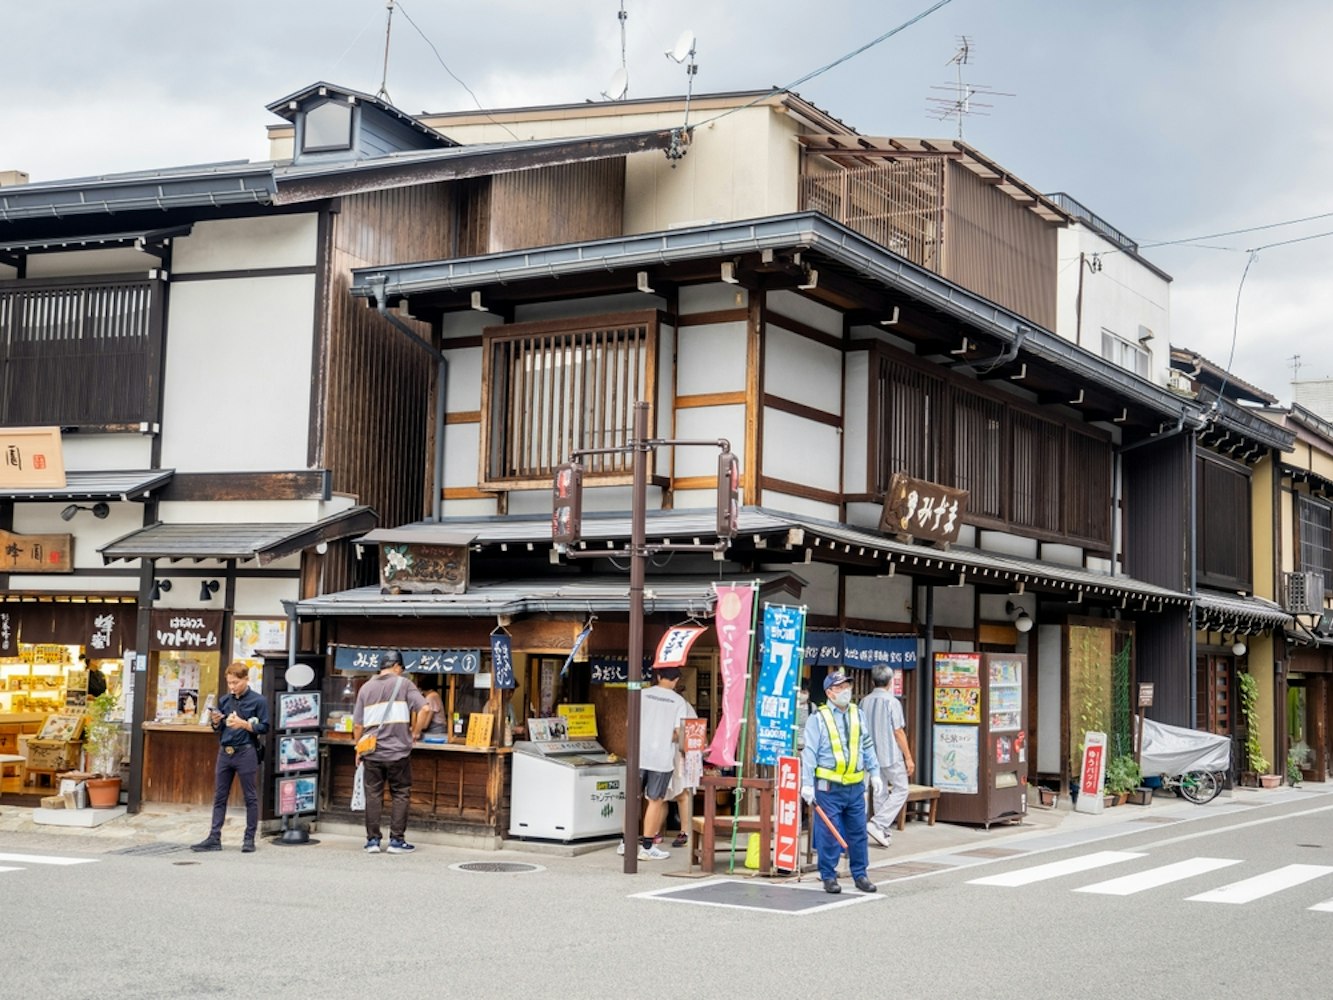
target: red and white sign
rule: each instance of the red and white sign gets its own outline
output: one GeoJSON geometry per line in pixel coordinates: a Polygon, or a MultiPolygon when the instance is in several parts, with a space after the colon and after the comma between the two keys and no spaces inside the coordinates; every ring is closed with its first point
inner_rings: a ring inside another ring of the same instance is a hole
{"type": "Polygon", "coordinates": [[[714,584],[717,597],[714,622],[719,643],[719,666],[722,683],[721,712],[711,745],[706,756],[707,762],[719,767],[733,767],[737,766],[736,753],[741,725],[745,717],[744,699],[751,655],[753,614],[755,588],[750,584],[727,585],[714,584]]]}
{"type": "Polygon", "coordinates": [[[797,872],[799,861],[800,811],[799,789],[800,785],[800,758],[791,756],[779,756],[777,764],[777,816],[774,865],[779,871],[797,872]]]}
{"type": "Polygon", "coordinates": [[[679,668],[685,665],[690,649],[694,643],[705,630],[705,626],[678,626],[668,629],[659,643],[653,665],[654,668],[679,668]]]}
{"type": "Polygon", "coordinates": [[[1085,736],[1082,767],[1076,811],[1095,814],[1101,813],[1104,807],[1103,796],[1105,769],[1106,734],[1099,732],[1087,732],[1085,736]]]}

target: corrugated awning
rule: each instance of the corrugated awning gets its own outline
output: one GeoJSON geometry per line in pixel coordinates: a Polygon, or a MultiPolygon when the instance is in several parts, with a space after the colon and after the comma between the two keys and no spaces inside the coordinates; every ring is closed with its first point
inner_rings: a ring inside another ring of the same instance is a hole
{"type": "Polygon", "coordinates": [[[320,543],[361,535],[375,526],[379,516],[368,506],[357,506],[312,523],[156,524],[117,539],[99,550],[106,564],[137,559],[209,559],[245,561],[254,560],[261,566],[320,543]]]}
{"type": "MultiPolygon", "coordinates": [[[[629,609],[629,577],[576,577],[473,583],[465,594],[414,593],[384,594],[374,586],[301,600],[295,605],[298,616],[313,617],[359,616],[440,617],[482,617],[552,612],[627,613],[629,609]]],[[[761,591],[788,586],[795,598],[806,581],[792,573],[771,572],[733,576],[724,581],[714,577],[648,577],[644,587],[644,613],[670,612],[707,617],[712,615],[716,597],[712,584],[760,582],[761,591]]]]}
{"type": "Polygon", "coordinates": [[[1197,596],[1196,621],[1199,629],[1218,632],[1252,634],[1292,625],[1295,619],[1274,602],[1259,597],[1212,591],[1200,591],[1197,596]]]}
{"type": "Polygon", "coordinates": [[[0,488],[0,499],[37,501],[120,500],[141,500],[169,482],[174,474],[174,469],[155,470],[73,471],[66,473],[65,487],[21,488],[0,488]]]}

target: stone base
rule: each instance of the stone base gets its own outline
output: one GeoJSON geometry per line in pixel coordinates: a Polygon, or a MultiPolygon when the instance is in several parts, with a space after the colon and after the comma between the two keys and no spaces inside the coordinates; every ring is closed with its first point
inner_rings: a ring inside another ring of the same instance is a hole
{"type": "Polygon", "coordinates": [[[126,815],[127,811],[125,806],[106,809],[56,809],[38,808],[33,811],[33,822],[40,825],[47,825],[82,828],[93,828],[126,815]]]}

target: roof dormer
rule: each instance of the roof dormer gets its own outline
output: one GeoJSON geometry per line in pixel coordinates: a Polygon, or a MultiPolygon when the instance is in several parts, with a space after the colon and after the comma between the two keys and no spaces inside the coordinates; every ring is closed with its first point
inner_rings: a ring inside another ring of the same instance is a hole
{"type": "Polygon", "coordinates": [[[416,119],[377,97],[326,83],[319,82],[268,105],[268,110],[293,123],[295,134],[292,163],[297,164],[314,161],[367,159],[399,152],[436,149],[457,146],[455,141],[419,123],[416,119]]]}

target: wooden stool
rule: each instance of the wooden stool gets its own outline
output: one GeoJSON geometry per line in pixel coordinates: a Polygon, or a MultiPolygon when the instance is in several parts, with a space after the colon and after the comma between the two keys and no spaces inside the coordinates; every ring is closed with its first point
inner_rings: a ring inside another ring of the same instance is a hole
{"type": "Polygon", "coordinates": [[[908,798],[897,818],[897,827],[900,832],[904,829],[910,812],[919,820],[924,815],[928,820],[928,825],[933,826],[935,822],[940,792],[936,787],[909,784],[908,798]]]}
{"type": "Polygon", "coordinates": [[[22,792],[26,780],[25,765],[26,759],[23,755],[7,754],[0,754],[0,791],[22,792]]]}
{"type": "MultiPolygon", "coordinates": [[[[717,835],[722,832],[729,845],[733,816],[726,814],[718,814],[715,791],[720,789],[729,791],[737,788],[737,779],[705,774],[700,785],[704,790],[704,816],[691,818],[691,862],[697,856],[702,872],[711,873],[715,870],[715,856],[717,835]]],[[[756,815],[745,815],[738,818],[737,831],[745,834],[748,843],[748,834],[754,832],[760,834],[760,874],[768,874],[772,867],[771,859],[774,828],[773,807],[774,782],[770,779],[746,778],[739,783],[744,790],[758,792],[760,813],[756,815]]]]}

